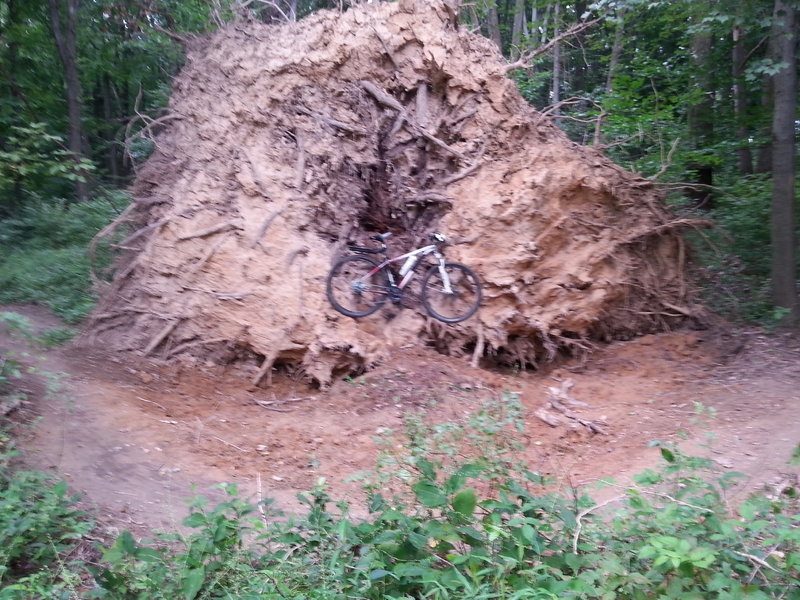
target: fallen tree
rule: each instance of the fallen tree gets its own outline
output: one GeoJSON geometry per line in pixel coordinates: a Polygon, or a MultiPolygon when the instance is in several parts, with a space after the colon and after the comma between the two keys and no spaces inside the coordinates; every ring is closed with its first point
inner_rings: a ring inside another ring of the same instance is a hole
{"type": "Polygon", "coordinates": [[[684,247],[678,230],[690,223],[671,216],[651,182],[617,167],[597,151],[571,142],[554,124],[527,104],[505,74],[508,67],[491,42],[461,29],[454,11],[443,2],[403,2],[360,5],[344,13],[319,12],[300,22],[277,25],[237,23],[192,44],[150,157],[137,174],[132,207],[100,237],[117,232],[121,258],[84,337],[104,345],[167,358],[253,364],[253,384],[270,378],[274,368],[290,364],[321,384],[385,359],[393,347],[427,343],[444,352],[534,366],[563,352],[586,352],[595,341],[625,338],[670,327],[694,312],[685,306],[684,247]],[[431,321],[420,307],[385,309],[357,321],[335,312],[324,296],[325,275],[349,242],[365,242],[368,233],[394,231],[391,247],[402,251],[424,241],[430,231],[440,231],[456,242],[447,255],[476,269],[484,284],[484,301],[476,317],[454,326],[431,321]]]}

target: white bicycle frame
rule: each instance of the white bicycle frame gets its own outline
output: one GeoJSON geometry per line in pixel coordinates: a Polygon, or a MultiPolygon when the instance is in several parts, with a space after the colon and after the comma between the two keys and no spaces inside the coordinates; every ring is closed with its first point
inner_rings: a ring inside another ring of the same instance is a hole
{"type": "MultiPolygon", "coordinates": [[[[407,270],[402,276],[402,279],[399,284],[395,284],[394,276],[391,269],[386,269],[389,281],[392,286],[402,289],[407,285],[415,273],[415,268],[422,257],[432,254],[436,257],[439,263],[439,270],[444,286],[444,291],[447,295],[453,293],[448,275],[445,268],[445,257],[438,249],[436,245],[428,245],[390,259],[386,260],[370,272],[366,277],[368,277],[390,264],[403,260],[411,261],[407,270]]],[[[404,272],[401,268],[401,274],[404,272]]]]}

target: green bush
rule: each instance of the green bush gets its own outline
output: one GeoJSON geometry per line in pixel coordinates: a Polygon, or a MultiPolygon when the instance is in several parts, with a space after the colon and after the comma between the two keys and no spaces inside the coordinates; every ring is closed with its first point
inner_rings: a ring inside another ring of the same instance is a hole
{"type": "MultiPolygon", "coordinates": [[[[16,217],[0,221],[0,303],[33,303],[45,306],[69,323],[76,323],[83,319],[93,307],[96,300],[91,287],[87,246],[94,235],[117,215],[117,211],[123,202],[122,198],[104,198],[78,204],[50,203],[32,200],[16,217]]],[[[110,261],[108,252],[100,251],[96,268],[110,261]]]]}
{"type": "MultiPolygon", "coordinates": [[[[540,476],[525,469],[503,451],[466,458],[445,448],[455,436],[445,433],[443,452],[418,453],[420,447],[436,450],[417,435],[434,429],[416,420],[406,432],[405,444],[391,472],[378,477],[394,491],[386,496],[372,487],[362,519],[354,516],[347,503],[332,501],[321,480],[315,490],[298,496],[307,508],[303,516],[281,521],[236,498],[234,487],[226,487],[230,499],[209,510],[204,499],[195,500],[185,524],[198,530],[190,536],[163,536],[155,543],[138,543],[126,532],[104,553],[105,566],[94,571],[99,587],[89,597],[121,600],[170,598],[197,599],[476,599],[725,599],[800,598],[800,520],[796,495],[787,494],[780,498],[752,497],[733,514],[724,497],[734,475],[712,479],[709,461],[684,456],[675,449],[662,447],[663,467],[645,472],[616,496],[598,504],[580,494],[548,492],[540,476]]],[[[499,431],[481,417],[462,426],[463,439],[479,441],[499,431]]],[[[515,427],[513,409],[502,428],[515,427]]]]}
{"type": "Polygon", "coordinates": [[[706,233],[688,232],[687,236],[697,253],[697,277],[705,303],[716,312],[729,319],[773,325],[778,320],[770,293],[771,240],[770,235],[770,211],[772,182],[767,174],[727,176],[715,197],[714,206],[708,215],[715,223],[714,229],[706,233]]]}
{"type": "Polygon", "coordinates": [[[15,469],[13,460],[17,454],[10,436],[0,432],[0,600],[28,600],[32,598],[72,598],[83,567],[65,564],[65,559],[83,536],[95,527],[88,515],[76,506],[78,497],[69,495],[66,484],[40,472],[15,469]]]}

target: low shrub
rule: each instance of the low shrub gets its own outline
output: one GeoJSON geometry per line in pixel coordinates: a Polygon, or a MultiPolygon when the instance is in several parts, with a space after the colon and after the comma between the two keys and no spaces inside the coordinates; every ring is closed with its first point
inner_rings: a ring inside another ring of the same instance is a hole
{"type": "Polygon", "coordinates": [[[14,459],[17,455],[12,439],[3,432],[0,436],[0,600],[29,600],[33,598],[77,598],[76,586],[81,582],[81,572],[86,573],[83,565],[67,563],[67,558],[83,537],[93,529],[94,525],[89,515],[77,507],[78,497],[68,493],[67,484],[41,472],[18,469],[14,459]]]}
{"type": "MultiPolygon", "coordinates": [[[[87,246],[95,234],[115,217],[127,200],[117,194],[78,204],[32,200],[14,217],[0,221],[0,303],[32,303],[45,306],[69,323],[76,323],[83,319],[93,307],[96,299],[92,290],[87,246]]],[[[102,248],[97,257],[96,269],[110,262],[110,254],[102,248]]]]}
{"type": "MultiPolygon", "coordinates": [[[[391,473],[381,477],[395,491],[387,495],[371,486],[364,519],[354,516],[348,503],[333,501],[321,480],[315,489],[298,497],[307,506],[304,516],[281,520],[237,498],[235,488],[227,485],[229,500],[209,509],[204,498],[196,499],[184,524],[197,530],[190,536],[161,536],[152,543],[138,543],[126,532],[104,553],[105,566],[94,571],[99,588],[91,597],[123,600],[167,598],[202,599],[477,599],[669,599],[800,598],[800,517],[795,492],[776,498],[754,496],[732,512],[725,498],[735,474],[710,479],[712,463],[683,455],[673,448],[662,447],[663,466],[650,470],[599,504],[582,494],[548,492],[541,477],[509,459],[500,466],[497,452],[465,458],[456,452],[417,452],[419,431],[428,431],[417,419],[406,432],[406,442],[391,473]]],[[[491,434],[492,425],[477,418],[463,432],[467,440],[491,434]]],[[[515,425],[513,413],[503,427],[515,425]]]]}

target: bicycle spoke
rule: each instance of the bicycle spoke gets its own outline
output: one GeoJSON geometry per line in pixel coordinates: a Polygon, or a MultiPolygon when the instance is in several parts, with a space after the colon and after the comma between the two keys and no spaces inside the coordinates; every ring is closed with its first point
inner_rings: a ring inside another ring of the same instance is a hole
{"type": "Polygon", "coordinates": [[[448,262],[445,268],[450,284],[451,289],[447,290],[438,267],[434,267],[428,275],[423,285],[423,301],[429,313],[437,319],[447,322],[457,322],[467,319],[476,311],[481,299],[480,285],[476,275],[469,269],[463,265],[448,262]]]}
{"type": "Polygon", "coordinates": [[[383,280],[383,272],[377,269],[378,265],[368,258],[361,256],[353,256],[340,261],[332,270],[328,279],[327,291],[329,299],[334,307],[344,314],[354,317],[366,316],[379,308],[386,300],[387,290],[383,280]]]}

